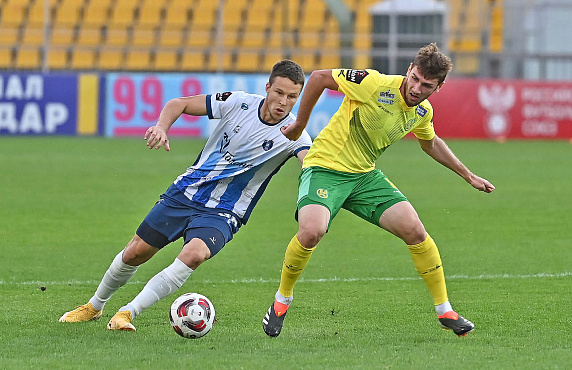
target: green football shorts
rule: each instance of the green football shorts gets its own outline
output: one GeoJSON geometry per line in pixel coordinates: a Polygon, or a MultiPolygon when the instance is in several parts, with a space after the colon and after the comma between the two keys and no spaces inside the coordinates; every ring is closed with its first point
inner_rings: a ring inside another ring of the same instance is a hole
{"type": "Polygon", "coordinates": [[[407,199],[384,174],[381,170],[377,169],[364,173],[348,173],[317,167],[309,167],[302,170],[299,180],[299,192],[297,206],[298,210],[309,204],[319,204],[328,208],[330,212],[330,224],[341,208],[345,209],[379,227],[379,218],[384,211],[393,205],[407,199]]]}

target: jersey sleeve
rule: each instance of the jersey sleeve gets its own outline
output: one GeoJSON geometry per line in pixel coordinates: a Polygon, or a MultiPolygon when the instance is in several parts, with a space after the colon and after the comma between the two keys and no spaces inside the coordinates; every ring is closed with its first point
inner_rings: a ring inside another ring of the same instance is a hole
{"type": "Polygon", "coordinates": [[[364,102],[376,91],[381,81],[382,76],[378,71],[369,69],[364,70],[344,69],[332,69],[332,76],[340,88],[337,89],[347,97],[352,100],[364,102]]]}
{"type": "Polygon", "coordinates": [[[207,114],[210,119],[219,119],[232,110],[237,100],[238,96],[241,92],[223,92],[210,95],[207,95],[207,114]]]}
{"type": "Polygon", "coordinates": [[[430,104],[426,105],[420,105],[416,107],[417,113],[421,118],[421,121],[417,126],[413,128],[411,132],[419,139],[424,140],[431,140],[436,136],[433,125],[433,110],[430,104]]]}
{"type": "Polygon", "coordinates": [[[298,153],[303,150],[309,150],[312,143],[311,137],[310,136],[306,130],[303,130],[302,134],[299,139],[294,142],[294,146],[292,152],[293,156],[297,156],[298,153]]]}

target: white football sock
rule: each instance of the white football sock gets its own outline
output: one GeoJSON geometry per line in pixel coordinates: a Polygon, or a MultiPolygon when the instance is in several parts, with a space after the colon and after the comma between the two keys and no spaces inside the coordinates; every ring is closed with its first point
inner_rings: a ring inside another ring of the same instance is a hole
{"type": "Polygon", "coordinates": [[[129,303],[125,306],[119,309],[119,311],[129,310],[131,314],[132,319],[141,314],[144,309],[148,308],[155,303],[169,295],[181,287],[191,274],[193,270],[177,258],[174,262],[152,278],[148,282],[140,293],[129,303]]]}
{"type": "Polygon", "coordinates": [[[278,290],[275,296],[275,299],[279,302],[286,305],[290,305],[291,304],[293,300],[293,296],[288,297],[284,297],[278,290]]]}
{"type": "Polygon", "coordinates": [[[114,259],[101,281],[94,295],[89,301],[96,310],[102,310],[106,303],[111,297],[121,286],[125,285],[138,269],[138,266],[131,266],[122,262],[122,257],[123,251],[121,251],[114,259]]]}
{"type": "Polygon", "coordinates": [[[440,316],[444,314],[449,311],[453,311],[452,307],[449,301],[447,301],[439,305],[435,305],[435,309],[438,315],[440,316]]]}

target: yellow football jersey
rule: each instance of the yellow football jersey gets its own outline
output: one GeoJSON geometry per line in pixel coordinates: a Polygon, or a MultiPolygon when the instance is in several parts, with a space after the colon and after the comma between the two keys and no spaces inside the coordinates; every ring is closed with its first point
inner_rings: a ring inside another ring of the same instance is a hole
{"type": "Polygon", "coordinates": [[[339,85],[339,89],[345,96],[337,112],[333,115],[328,124],[318,135],[304,161],[303,167],[318,166],[343,172],[358,173],[368,172],[375,168],[375,161],[387,147],[412,131],[418,139],[431,140],[435,135],[432,122],[433,110],[430,103],[426,100],[414,107],[407,107],[399,89],[404,77],[400,75],[384,75],[375,70],[333,69],[332,76],[339,85]]]}

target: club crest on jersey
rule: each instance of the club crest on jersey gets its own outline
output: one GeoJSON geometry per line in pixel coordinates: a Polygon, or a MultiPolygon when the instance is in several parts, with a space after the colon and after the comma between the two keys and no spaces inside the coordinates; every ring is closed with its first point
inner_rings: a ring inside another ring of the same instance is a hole
{"type": "Polygon", "coordinates": [[[273,146],[273,140],[265,140],[262,145],[262,147],[265,151],[269,151],[273,146]]]}
{"type": "Polygon", "coordinates": [[[422,117],[424,117],[427,112],[427,110],[421,106],[419,104],[416,109],[417,114],[422,117]]]}
{"type": "Polygon", "coordinates": [[[248,110],[249,108],[248,104],[244,103],[241,104],[241,109],[244,110],[248,110]]]}
{"type": "Polygon", "coordinates": [[[415,118],[408,120],[404,127],[404,130],[407,131],[411,130],[411,129],[414,125],[416,121],[416,118],[415,118]]]}
{"type": "Polygon", "coordinates": [[[216,100],[219,101],[226,101],[228,98],[232,93],[233,92],[224,92],[222,93],[217,93],[215,97],[216,100]]]}
{"type": "Polygon", "coordinates": [[[328,198],[328,191],[325,189],[321,189],[321,188],[316,191],[318,192],[316,192],[319,197],[324,199],[327,198],[328,198]]]}

